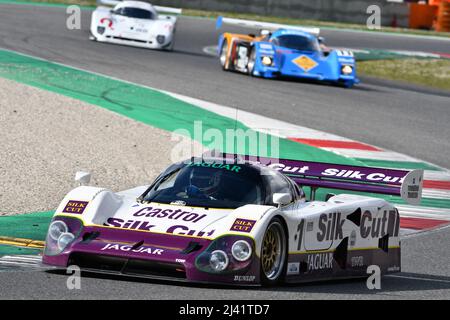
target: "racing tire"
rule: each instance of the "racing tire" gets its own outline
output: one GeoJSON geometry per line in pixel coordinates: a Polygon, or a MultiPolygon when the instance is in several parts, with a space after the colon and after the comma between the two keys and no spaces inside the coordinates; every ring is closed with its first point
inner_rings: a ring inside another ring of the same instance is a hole
{"type": "Polygon", "coordinates": [[[354,81],[342,81],[341,83],[340,81],[340,86],[341,86],[348,89],[352,88],[354,85],[354,81]]]}
{"type": "Polygon", "coordinates": [[[249,75],[254,76],[254,72],[256,60],[256,50],[253,48],[252,48],[249,55],[249,59],[247,65],[247,71],[249,75]]]}
{"type": "Polygon", "coordinates": [[[281,219],[275,216],[269,223],[264,234],[262,242],[260,258],[260,266],[261,284],[264,286],[273,286],[279,284],[284,281],[285,275],[286,275],[288,251],[287,232],[281,219]]]}
{"type": "Polygon", "coordinates": [[[220,63],[222,67],[223,70],[227,70],[230,68],[228,67],[227,66],[227,58],[228,46],[228,42],[229,41],[225,40],[224,41],[221,48],[219,57],[220,63]]]}

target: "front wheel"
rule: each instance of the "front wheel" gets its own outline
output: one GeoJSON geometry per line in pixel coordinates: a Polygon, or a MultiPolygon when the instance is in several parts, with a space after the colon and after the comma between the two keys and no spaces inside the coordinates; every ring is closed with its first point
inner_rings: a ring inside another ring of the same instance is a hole
{"type": "Polygon", "coordinates": [[[172,39],[171,42],[166,48],[167,51],[173,51],[174,46],[175,42],[175,35],[176,31],[175,28],[172,35],[172,39]]]}
{"type": "Polygon", "coordinates": [[[266,230],[263,238],[260,258],[261,266],[261,281],[263,285],[271,286],[279,283],[283,280],[286,273],[287,257],[287,238],[285,229],[280,219],[278,218],[273,218],[269,224],[266,230]]]}
{"type": "Polygon", "coordinates": [[[355,83],[353,82],[355,81],[351,81],[351,80],[349,81],[342,81],[340,84],[342,87],[347,88],[349,89],[353,87],[355,83]]]}

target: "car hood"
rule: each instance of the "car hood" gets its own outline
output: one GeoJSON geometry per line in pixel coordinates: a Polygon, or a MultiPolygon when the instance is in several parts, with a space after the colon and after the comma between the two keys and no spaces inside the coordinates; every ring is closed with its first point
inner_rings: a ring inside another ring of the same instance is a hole
{"type": "Polygon", "coordinates": [[[178,205],[163,204],[154,202],[148,203],[140,203],[124,201],[123,205],[113,214],[102,218],[104,226],[120,228],[125,229],[182,235],[205,237],[211,237],[215,235],[217,230],[210,226],[214,225],[218,221],[226,217],[235,210],[231,209],[209,208],[194,207],[178,205]]]}
{"type": "Polygon", "coordinates": [[[147,203],[136,202],[136,198],[140,196],[146,188],[146,186],[139,187],[121,192],[115,193],[109,190],[100,188],[83,186],[72,190],[65,198],[57,209],[56,214],[78,218],[83,222],[84,226],[91,226],[129,231],[137,231],[171,235],[176,235],[207,238],[212,239],[224,234],[236,231],[245,233],[249,233],[255,230],[254,226],[258,226],[259,221],[267,211],[274,208],[270,206],[248,204],[235,209],[198,207],[186,206],[179,204],[166,204],[153,202],[147,203]],[[83,209],[76,212],[66,209],[71,205],[83,203],[83,209]],[[246,228],[242,225],[251,225],[246,228]]]}

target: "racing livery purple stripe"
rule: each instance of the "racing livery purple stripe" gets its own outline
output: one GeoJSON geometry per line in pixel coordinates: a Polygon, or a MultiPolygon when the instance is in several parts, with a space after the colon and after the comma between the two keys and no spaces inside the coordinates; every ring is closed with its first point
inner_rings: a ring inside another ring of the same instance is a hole
{"type": "Polygon", "coordinates": [[[198,237],[192,237],[178,236],[171,234],[164,234],[149,232],[143,232],[104,227],[100,226],[87,226],[83,228],[83,234],[98,234],[96,238],[88,242],[83,241],[83,237],[79,238],[65,250],[62,254],[54,256],[48,256],[44,255],[42,262],[66,267],[70,253],[77,252],[92,253],[102,255],[112,255],[122,257],[141,259],[149,259],[168,262],[169,261],[174,262],[182,255],[181,251],[188,247],[191,242],[195,242],[204,249],[208,246],[211,240],[198,237]],[[141,245],[135,250],[130,249],[138,243],[141,245]],[[163,250],[155,252],[156,249],[163,250]]]}
{"type": "MultiPolygon", "coordinates": [[[[368,167],[343,165],[304,161],[249,156],[247,155],[238,155],[244,160],[256,162],[260,163],[291,177],[297,183],[305,186],[329,188],[365,192],[394,195],[401,195],[401,186],[404,179],[410,171],[368,167]]],[[[234,154],[221,154],[222,159],[234,159],[234,154]]]]}
{"type": "MultiPolygon", "coordinates": [[[[390,185],[401,186],[403,179],[410,171],[405,170],[397,170],[393,169],[377,168],[358,166],[353,166],[325,163],[271,158],[250,156],[246,155],[239,155],[244,160],[255,161],[279,171],[283,173],[303,177],[309,176],[314,177],[327,178],[339,180],[346,180],[358,182],[387,184],[390,185]]],[[[222,156],[227,159],[233,159],[234,155],[230,154],[223,154],[222,156]]]]}
{"type": "MultiPolygon", "coordinates": [[[[259,283],[259,260],[255,257],[245,263],[246,267],[238,271],[231,271],[219,274],[200,271],[196,265],[196,259],[205,252],[214,240],[148,232],[142,232],[95,226],[88,226],[83,228],[83,236],[79,237],[60,254],[51,256],[43,254],[43,263],[56,266],[65,267],[72,263],[92,259],[94,264],[101,260],[99,264],[88,267],[81,265],[82,269],[88,269],[103,272],[123,274],[137,274],[124,270],[130,265],[141,265],[148,266],[147,262],[159,269],[170,265],[172,269],[172,275],[164,276],[162,271],[157,272],[157,277],[173,278],[173,271],[178,273],[178,279],[183,279],[195,282],[242,284],[248,285],[259,283]],[[114,269],[114,263],[123,263],[123,268],[114,269]],[[87,240],[91,234],[97,234],[93,239],[87,240]],[[112,268],[107,264],[111,262],[112,268]]],[[[155,277],[154,273],[147,273],[148,269],[144,269],[140,276],[147,277],[155,277]]],[[[231,244],[241,236],[230,235],[231,244]]],[[[59,217],[65,221],[70,220],[64,217],[59,217]]]]}

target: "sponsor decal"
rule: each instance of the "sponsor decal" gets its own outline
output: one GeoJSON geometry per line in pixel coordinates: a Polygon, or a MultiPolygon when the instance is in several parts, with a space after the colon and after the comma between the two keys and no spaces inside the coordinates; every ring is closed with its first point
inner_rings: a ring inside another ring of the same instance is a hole
{"type": "Polygon", "coordinates": [[[178,263],[185,263],[186,260],[184,259],[180,259],[179,258],[175,259],[175,262],[178,263]]]}
{"type": "Polygon", "coordinates": [[[350,235],[350,246],[355,246],[356,242],[356,231],[354,230],[353,229],[350,235]]]}
{"type": "Polygon", "coordinates": [[[400,271],[400,267],[398,266],[390,266],[392,267],[388,267],[387,270],[389,272],[398,272],[400,271]]]}
{"type": "Polygon", "coordinates": [[[275,52],[272,50],[261,50],[258,52],[262,55],[266,55],[271,56],[269,57],[273,59],[274,58],[273,56],[275,52]]]}
{"type": "Polygon", "coordinates": [[[398,236],[398,231],[394,224],[396,219],[390,218],[395,216],[397,211],[393,210],[388,211],[384,209],[382,215],[376,218],[373,217],[370,211],[366,210],[362,215],[361,220],[360,230],[360,234],[362,238],[368,238],[369,236],[373,238],[377,238],[382,237],[388,234],[388,229],[390,236],[398,236]],[[388,212],[390,217],[388,220],[388,212]]]}
{"type": "Polygon", "coordinates": [[[338,58],[338,60],[340,63],[347,64],[351,65],[353,67],[354,62],[355,62],[354,58],[338,58]]]}
{"type": "Polygon", "coordinates": [[[173,205],[186,206],[186,202],[182,200],[175,200],[177,201],[173,201],[169,204],[173,205]]]}
{"type": "Polygon", "coordinates": [[[336,49],[338,50],[335,50],[337,54],[338,57],[347,56],[353,57],[354,55],[352,51],[348,50],[342,50],[336,49]]]}
{"type": "Polygon", "coordinates": [[[309,166],[295,167],[297,166],[287,166],[283,164],[277,163],[273,163],[275,164],[271,164],[267,167],[273,168],[272,169],[286,173],[305,173],[310,169],[309,166]]]}
{"type": "Polygon", "coordinates": [[[221,169],[230,171],[238,173],[242,168],[241,166],[234,164],[229,164],[210,162],[192,162],[188,164],[188,166],[207,167],[209,167],[217,169],[221,169]]]}
{"type": "Polygon", "coordinates": [[[326,176],[330,176],[344,178],[363,180],[365,179],[370,181],[379,182],[384,182],[391,183],[402,182],[404,178],[397,177],[393,177],[386,175],[382,173],[371,173],[367,175],[356,170],[343,170],[330,168],[323,171],[322,175],[326,176]]]}
{"type": "Polygon", "coordinates": [[[182,209],[168,209],[149,207],[145,207],[132,214],[136,217],[148,217],[165,219],[176,220],[183,220],[181,221],[196,223],[206,217],[208,215],[204,214],[197,213],[190,211],[185,211],[182,209]]]}
{"type": "MultiPolygon", "coordinates": [[[[389,236],[398,236],[398,215],[395,209],[393,210],[380,210],[378,214],[372,212],[368,210],[364,211],[361,217],[361,222],[359,227],[359,231],[361,238],[380,238],[389,234],[389,236]]],[[[339,211],[326,214],[321,214],[318,223],[318,230],[316,237],[319,242],[326,241],[343,240],[343,226],[346,220],[339,211]]],[[[349,244],[351,246],[355,246],[357,237],[356,231],[354,230],[350,233],[349,244]]]]}
{"type": "Polygon", "coordinates": [[[230,229],[232,231],[245,232],[247,233],[251,232],[252,229],[256,222],[255,220],[250,220],[237,218],[230,229]]]}
{"type": "Polygon", "coordinates": [[[190,229],[188,227],[181,225],[174,225],[176,226],[172,226],[167,229],[166,233],[170,233],[180,235],[185,235],[202,237],[203,236],[210,237],[215,231],[216,230],[206,231],[198,231],[190,229]]]}
{"type": "Polygon", "coordinates": [[[108,27],[112,29],[113,21],[111,19],[107,18],[101,18],[100,20],[100,24],[104,24],[106,22],[108,23],[108,27]]]}
{"type": "Polygon", "coordinates": [[[265,49],[272,50],[272,48],[273,48],[271,44],[264,43],[260,43],[259,46],[261,49],[265,49]]]}
{"type": "MultiPolygon", "coordinates": [[[[106,222],[103,224],[104,226],[120,228],[125,229],[145,231],[151,232],[156,226],[147,221],[137,220],[125,220],[118,218],[108,218],[106,222]]],[[[173,225],[166,229],[165,233],[169,233],[177,235],[184,235],[202,237],[210,237],[216,230],[204,231],[200,231],[193,229],[188,228],[187,226],[181,225],[173,225]]]]}
{"type": "Polygon", "coordinates": [[[302,174],[309,173],[313,170],[313,174],[329,177],[334,177],[352,179],[364,181],[380,182],[391,183],[402,183],[405,179],[402,177],[391,176],[380,172],[374,172],[369,174],[363,173],[357,170],[339,169],[333,167],[329,168],[320,169],[320,171],[316,168],[311,169],[308,165],[300,166],[288,166],[284,164],[278,163],[271,163],[268,167],[286,174],[302,174]]]}
{"type": "Polygon", "coordinates": [[[318,226],[319,230],[317,234],[317,239],[319,242],[332,240],[336,240],[343,239],[343,224],[345,223],[345,219],[341,219],[341,212],[334,212],[327,214],[320,214],[318,226]]]}
{"type": "MultiPolygon", "coordinates": [[[[418,199],[419,197],[420,186],[418,185],[408,185],[407,187],[408,195],[408,199],[418,199]]],[[[413,184],[415,184],[415,182],[413,179],[413,184]]]]}
{"type": "Polygon", "coordinates": [[[294,275],[299,274],[300,270],[300,262],[295,262],[291,263],[288,263],[287,268],[287,275],[294,275]]]}
{"type": "Polygon", "coordinates": [[[333,265],[333,253],[319,253],[317,254],[309,254],[307,257],[308,272],[309,271],[321,270],[328,269],[332,269],[333,265]]]}
{"type": "Polygon", "coordinates": [[[363,267],[364,265],[364,260],[363,256],[354,256],[356,257],[351,257],[351,266],[354,267],[363,267]]]}
{"type": "Polygon", "coordinates": [[[239,282],[254,282],[256,278],[256,276],[252,275],[235,275],[234,277],[234,281],[239,282]]]}
{"type": "Polygon", "coordinates": [[[73,200],[69,200],[62,212],[73,214],[82,214],[84,211],[89,202],[87,201],[81,201],[73,200]]]}
{"type": "Polygon", "coordinates": [[[304,55],[302,55],[291,61],[306,72],[314,68],[318,65],[318,63],[312,59],[304,55]]]}
{"type": "Polygon", "coordinates": [[[111,243],[108,243],[101,249],[102,251],[109,250],[138,253],[152,255],[160,255],[165,251],[162,249],[143,246],[133,249],[133,246],[129,245],[123,245],[111,243]]]}

